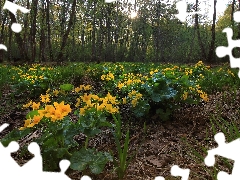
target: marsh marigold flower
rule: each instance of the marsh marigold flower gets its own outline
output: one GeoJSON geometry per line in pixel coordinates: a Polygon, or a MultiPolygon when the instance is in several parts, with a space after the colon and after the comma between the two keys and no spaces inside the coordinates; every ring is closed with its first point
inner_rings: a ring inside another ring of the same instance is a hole
{"type": "Polygon", "coordinates": [[[38,110],[40,106],[40,102],[38,103],[33,102],[32,105],[32,109],[34,110],[38,110]]]}
{"type": "Polygon", "coordinates": [[[32,104],[32,99],[30,102],[24,105],[23,104],[23,108],[27,108],[31,106],[32,104]]]}

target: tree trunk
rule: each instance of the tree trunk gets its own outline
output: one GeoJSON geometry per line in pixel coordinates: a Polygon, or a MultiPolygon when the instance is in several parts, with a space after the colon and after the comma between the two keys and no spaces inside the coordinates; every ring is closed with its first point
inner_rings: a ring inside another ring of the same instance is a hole
{"type": "Polygon", "coordinates": [[[51,25],[50,20],[50,4],[49,0],[45,1],[47,2],[46,5],[46,22],[47,26],[48,38],[47,37],[49,52],[49,56],[51,63],[53,60],[53,54],[52,50],[51,35],[51,29],[50,25],[51,27],[50,23],[51,25]]]}
{"type": "Polygon", "coordinates": [[[62,62],[63,60],[63,51],[67,43],[68,37],[69,34],[74,22],[73,23],[74,19],[74,18],[76,11],[75,12],[76,6],[76,1],[78,0],[73,0],[71,11],[69,22],[67,26],[67,29],[63,37],[61,45],[60,52],[58,54],[57,58],[57,62],[62,62]]]}
{"type": "Polygon", "coordinates": [[[94,2],[94,4],[93,20],[92,21],[92,54],[91,61],[96,61],[96,24],[95,26],[96,21],[95,23],[96,19],[95,15],[96,13],[96,1],[94,0],[93,4],[94,2]]]}
{"type": "Polygon", "coordinates": [[[207,61],[210,63],[211,62],[212,62],[213,55],[215,52],[215,31],[216,15],[216,8],[217,0],[214,0],[214,11],[213,16],[212,31],[211,29],[212,33],[212,38],[210,46],[210,48],[207,61]]]}
{"type": "MultiPolygon", "coordinates": [[[[198,19],[198,14],[196,14],[195,17],[195,27],[197,31],[197,35],[199,44],[201,50],[202,56],[202,57],[205,61],[207,58],[206,52],[202,41],[201,38],[198,19]]],[[[198,0],[196,0],[195,7],[195,12],[199,11],[198,10],[198,0]]]]}
{"type": "Polygon", "coordinates": [[[37,8],[38,4],[38,0],[33,0],[32,3],[31,18],[31,52],[32,50],[31,55],[31,60],[29,61],[34,62],[35,62],[36,56],[36,21],[38,6],[37,8]]]}
{"type": "MultiPolygon", "coordinates": [[[[240,39],[240,23],[238,23],[238,39],[240,39]]],[[[240,48],[238,48],[238,55],[240,58],[240,48]]],[[[238,0],[239,2],[238,10],[240,11],[240,0],[238,0]]]]}
{"type": "MultiPolygon", "coordinates": [[[[8,45],[8,61],[11,62],[12,60],[15,61],[15,59],[13,59],[12,54],[12,36],[13,32],[10,30],[9,32],[8,45]]],[[[9,30],[10,28],[11,29],[11,25],[9,25],[9,30]]]]}
{"type": "MultiPolygon", "coordinates": [[[[20,34],[21,33],[15,33],[16,41],[17,42],[21,57],[22,60],[29,62],[29,58],[25,47],[24,44],[23,40],[20,34]]],[[[16,23],[17,23],[17,21],[15,15],[13,14],[9,11],[9,15],[11,20],[11,24],[16,23]]],[[[13,2],[13,0],[8,0],[11,2],[13,2]]]]}
{"type": "Polygon", "coordinates": [[[234,12],[235,0],[233,0],[232,3],[232,7],[231,16],[232,28],[234,27],[234,20],[233,16],[234,12]]]}
{"type": "Polygon", "coordinates": [[[46,43],[45,26],[45,8],[44,3],[42,0],[41,13],[41,21],[40,30],[41,28],[40,33],[40,45],[39,50],[40,48],[39,58],[40,62],[44,62],[46,61],[45,54],[46,43]]]}
{"type": "MultiPolygon", "coordinates": [[[[0,39],[0,44],[3,44],[4,40],[3,36],[4,38],[4,28],[7,17],[7,15],[5,12],[3,18],[1,15],[0,22],[2,22],[1,26],[0,39]]],[[[4,55],[5,51],[4,50],[0,50],[0,63],[2,63],[4,58],[4,55]]],[[[1,6],[0,8],[1,10],[1,6]]]]}

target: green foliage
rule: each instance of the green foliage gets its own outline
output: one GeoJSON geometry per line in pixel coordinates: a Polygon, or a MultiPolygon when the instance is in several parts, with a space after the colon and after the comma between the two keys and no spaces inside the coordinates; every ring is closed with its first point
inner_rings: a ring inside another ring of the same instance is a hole
{"type": "Polygon", "coordinates": [[[73,90],[74,86],[71,84],[62,84],[64,85],[60,85],[60,89],[64,91],[69,91],[73,90]]]}
{"type": "MultiPolygon", "coordinates": [[[[30,133],[37,129],[41,129],[41,135],[34,139],[40,146],[43,159],[44,167],[44,171],[53,171],[58,169],[58,162],[62,159],[69,159],[72,165],[71,166],[72,169],[82,171],[89,167],[92,173],[98,174],[102,172],[105,166],[108,161],[112,161],[112,158],[109,153],[105,152],[98,152],[93,149],[87,149],[85,145],[85,147],[80,148],[78,143],[74,140],[74,136],[80,133],[86,133],[85,135],[88,137],[92,137],[101,132],[101,130],[96,128],[95,129],[89,129],[90,126],[85,126],[86,122],[80,121],[84,119],[81,118],[78,123],[73,123],[67,115],[62,121],[56,122],[52,122],[45,118],[41,120],[41,123],[36,126],[22,130],[15,129],[2,139],[1,138],[1,143],[6,146],[12,141],[17,141],[24,137],[30,133]]],[[[21,155],[23,155],[27,152],[26,149],[22,151],[21,155]]],[[[93,123],[91,126],[93,128],[96,124],[93,123]]],[[[91,120],[95,121],[94,119],[91,120]]]]}
{"type": "Polygon", "coordinates": [[[116,173],[117,171],[118,179],[120,179],[120,180],[124,178],[124,176],[129,164],[131,161],[133,157],[134,156],[129,157],[128,151],[129,143],[129,129],[127,132],[124,141],[123,149],[121,146],[120,142],[122,138],[121,121],[120,116],[118,113],[117,118],[114,114],[113,117],[115,122],[114,133],[113,132],[114,136],[115,142],[117,149],[117,159],[113,159],[116,173]]]}
{"type": "Polygon", "coordinates": [[[111,161],[113,160],[111,155],[110,154],[106,152],[102,153],[103,152],[97,152],[97,151],[93,149],[88,149],[82,148],[78,151],[73,153],[70,160],[71,162],[71,169],[75,170],[82,171],[88,168],[90,169],[93,174],[98,174],[102,172],[107,162],[111,161]]]}

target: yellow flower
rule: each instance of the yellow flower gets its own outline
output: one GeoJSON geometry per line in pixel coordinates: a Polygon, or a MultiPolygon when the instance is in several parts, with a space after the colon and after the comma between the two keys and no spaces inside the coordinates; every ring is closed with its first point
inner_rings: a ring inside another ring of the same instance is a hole
{"type": "Polygon", "coordinates": [[[102,75],[101,78],[101,80],[105,80],[106,76],[107,75],[102,75]]]}
{"type": "Polygon", "coordinates": [[[45,108],[45,109],[47,112],[45,115],[45,117],[49,118],[55,115],[55,111],[56,109],[51,105],[47,105],[45,108]]]}
{"type": "Polygon", "coordinates": [[[47,95],[50,91],[50,90],[49,88],[46,92],[47,95]]]}
{"type": "Polygon", "coordinates": [[[33,110],[38,110],[40,106],[40,102],[38,103],[33,102],[32,107],[33,110]]]}
{"type": "Polygon", "coordinates": [[[100,106],[97,102],[96,107],[97,105],[97,111],[103,111],[105,107],[106,106],[102,103],[100,106]]]}
{"type": "Polygon", "coordinates": [[[41,102],[46,103],[50,102],[50,97],[49,99],[50,95],[49,94],[43,95],[41,93],[40,99],[41,97],[41,102]]]}
{"type": "Polygon", "coordinates": [[[40,77],[38,78],[43,80],[44,78],[44,76],[40,75],[42,76],[38,76],[40,77]]]}
{"type": "Polygon", "coordinates": [[[86,103],[88,102],[88,104],[90,100],[91,102],[91,94],[87,95],[87,93],[84,93],[84,96],[81,96],[82,101],[86,103]]]}
{"type": "Polygon", "coordinates": [[[33,119],[33,123],[36,124],[38,124],[41,120],[43,117],[39,115],[34,115],[33,119]]]}
{"type": "Polygon", "coordinates": [[[85,113],[85,108],[80,108],[80,115],[84,115],[85,113]]]}
{"type": "Polygon", "coordinates": [[[137,104],[137,99],[133,99],[131,102],[131,103],[134,108],[137,104]]]}
{"type": "Polygon", "coordinates": [[[29,127],[27,126],[31,123],[31,119],[29,119],[25,120],[24,128],[25,127],[29,127]]]}
{"type": "Polygon", "coordinates": [[[132,80],[130,79],[128,79],[126,83],[127,85],[128,86],[132,84],[132,80]]]}
{"type": "Polygon", "coordinates": [[[56,103],[53,105],[57,108],[55,109],[61,112],[60,113],[64,116],[69,115],[67,114],[71,112],[71,109],[69,104],[64,105],[64,101],[63,100],[60,104],[56,103]]]}
{"type": "Polygon", "coordinates": [[[54,96],[56,96],[60,93],[59,92],[58,90],[54,90],[53,92],[54,96]]]}
{"type": "Polygon", "coordinates": [[[82,90],[80,89],[82,88],[79,87],[75,88],[75,92],[78,93],[78,92],[82,90]]]}
{"type": "Polygon", "coordinates": [[[38,110],[38,112],[39,116],[43,116],[41,117],[46,116],[44,115],[48,113],[47,110],[43,109],[45,110],[38,110]]]}
{"type": "Polygon", "coordinates": [[[55,110],[54,116],[53,114],[51,117],[51,121],[55,122],[57,120],[62,120],[64,118],[64,114],[59,110],[55,110]]]}
{"type": "Polygon", "coordinates": [[[109,73],[108,76],[110,79],[114,80],[114,77],[113,73],[109,73]]]}
{"type": "Polygon", "coordinates": [[[128,94],[128,95],[131,99],[135,94],[136,96],[137,91],[133,90],[129,93],[128,94]]]}
{"type": "Polygon", "coordinates": [[[123,99],[122,97],[123,103],[124,104],[128,103],[127,102],[127,100],[125,96],[123,99]]]}
{"type": "Polygon", "coordinates": [[[75,99],[77,100],[77,102],[75,106],[75,107],[79,107],[80,105],[81,99],[79,98],[75,99]]]}
{"type": "Polygon", "coordinates": [[[124,85],[124,83],[118,83],[118,86],[117,86],[120,90],[124,85]]]}
{"type": "Polygon", "coordinates": [[[100,98],[99,99],[98,95],[93,95],[90,97],[94,100],[99,100],[100,98]]]}
{"type": "Polygon", "coordinates": [[[108,111],[110,113],[114,113],[118,112],[118,109],[112,106],[112,104],[106,104],[105,107],[106,107],[106,111],[108,111]]]}
{"type": "Polygon", "coordinates": [[[183,100],[186,100],[188,95],[188,94],[189,93],[184,91],[183,98],[183,100]]]}
{"type": "Polygon", "coordinates": [[[89,85],[85,86],[84,85],[84,90],[90,90],[91,88],[91,86],[89,85]]]}
{"type": "Polygon", "coordinates": [[[206,93],[202,93],[201,95],[200,93],[200,97],[205,101],[208,102],[209,100],[209,99],[206,93]]]}
{"type": "Polygon", "coordinates": [[[142,95],[141,93],[137,93],[136,96],[137,99],[139,99],[143,96],[142,95]]]}
{"type": "Polygon", "coordinates": [[[30,102],[24,105],[23,104],[23,108],[27,108],[31,106],[32,104],[32,99],[30,102]]]}
{"type": "Polygon", "coordinates": [[[201,88],[200,85],[196,85],[196,88],[199,89],[201,88]]]}

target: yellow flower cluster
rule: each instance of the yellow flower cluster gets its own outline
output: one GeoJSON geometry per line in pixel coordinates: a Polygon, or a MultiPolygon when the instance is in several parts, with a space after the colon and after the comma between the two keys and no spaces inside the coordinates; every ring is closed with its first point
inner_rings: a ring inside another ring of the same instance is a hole
{"type": "MultiPolygon", "coordinates": [[[[201,88],[197,83],[196,88],[190,87],[189,88],[190,92],[193,93],[194,91],[198,93],[200,97],[201,98],[205,101],[208,102],[209,100],[208,95],[204,92],[201,90],[200,91],[201,88]]],[[[184,92],[182,96],[182,99],[185,100],[186,100],[189,94],[189,92],[185,91],[184,92]]]]}
{"type": "Polygon", "coordinates": [[[115,97],[113,97],[108,91],[108,94],[103,98],[98,97],[98,95],[90,94],[85,93],[84,95],[77,98],[77,102],[75,106],[78,107],[82,104],[83,107],[80,107],[80,115],[84,115],[86,111],[87,110],[92,108],[96,108],[97,111],[105,111],[111,113],[111,114],[119,112],[119,108],[115,105],[119,104],[115,97]]]}
{"type": "Polygon", "coordinates": [[[185,74],[188,75],[192,75],[193,71],[192,73],[192,69],[186,68],[185,69],[185,74]]]}
{"type": "Polygon", "coordinates": [[[114,74],[110,72],[106,75],[104,73],[101,77],[101,80],[106,80],[107,81],[114,80],[114,74]]]}
{"type": "Polygon", "coordinates": [[[138,91],[133,90],[132,91],[128,93],[128,98],[129,96],[132,100],[131,101],[132,106],[135,107],[136,107],[136,106],[138,102],[138,100],[142,98],[142,94],[137,92],[138,91]]]}
{"type": "Polygon", "coordinates": [[[228,69],[227,73],[228,71],[228,75],[229,74],[233,76],[234,77],[236,76],[231,72],[232,71],[228,69]]]}
{"type": "Polygon", "coordinates": [[[199,67],[200,66],[204,66],[204,63],[201,61],[197,61],[199,62],[195,64],[195,68],[199,67]]]}
{"type": "Polygon", "coordinates": [[[40,101],[46,104],[46,103],[50,102],[50,95],[49,94],[43,95],[41,94],[40,98],[42,99],[40,101]]]}
{"type": "Polygon", "coordinates": [[[90,90],[93,88],[89,85],[84,86],[86,85],[80,85],[80,86],[75,88],[75,92],[77,93],[83,90],[86,90],[84,91],[89,90],[90,90]]]}
{"type": "Polygon", "coordinates": [[[183,100],[186,100],[188,96],[188,92],[184,91],[184,94],[182,96],[183,100]]]}
{"type": "Polygon", "coordinates": [[[123,74],[123,81],[119,81],[116,86],[117,87],[120,89],[124,88],[123,87],[132,85],[139,84],[139,83],[144,84],[143,80],[145,80],[149,78],[146,76],[141,75],[143,74],[138,74],[134,75],[133,73],[129,73],[127,74],[123,74]]]}
{"type": "Polygon", "coordinates": [[[208,95],[204,92],[201,90],[197,89],[197,91],[199,95],[204,101],[208,102],[209,100],[208,95]]]}
{"type": "MultiPolygon", "coordinates": [[[[71,109],[69,104],[65,105],[63,100],[60,104],[56,102],[54,102],[54,106],[52,105],[47,105],[46,104],[45,109],[39,109],[40,105],[40,101],[39,103],[31,103],[32,105],[32,109],[34,110],[38,110],[38,115],[34,115],[33,118],[30,118],[26,120],[25,121],[24,127],[21,127],[20,130],[24,130],[23,129],[32,127],[39,123],[44,117],[48,118],[53,122],[58,121],[56,120],[61,120],[71,112],[71,109]]],[[[30,103],[26,104],[29,105],[30,103]]]]}
{"type": "Polygon", "coordinates": [[[156,69],[155,70],[151,70],[149,74],[152,75],[155,73],[156,73],[160,70],[156,69]]]}

